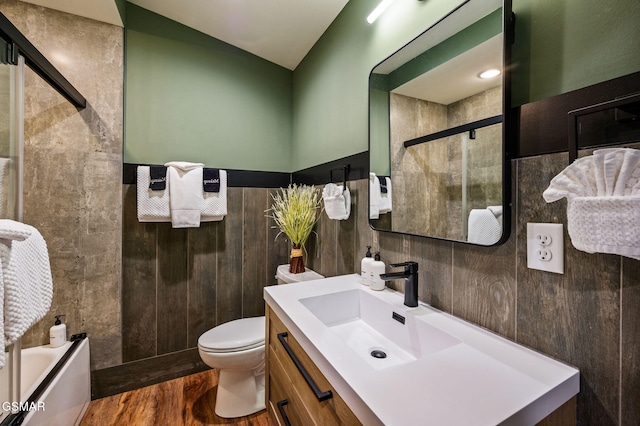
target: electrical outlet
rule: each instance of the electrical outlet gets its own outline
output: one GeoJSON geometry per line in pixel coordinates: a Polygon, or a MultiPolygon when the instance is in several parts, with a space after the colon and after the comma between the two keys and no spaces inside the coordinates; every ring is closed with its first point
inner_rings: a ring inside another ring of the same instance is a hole
{"type": "Polygon", "coordinates": [[[547,245],[551,244],[552,240],[550,235],[546,234],[536,234],[535,237],[538,243],[543,246],[547,246],[547,245]]]}
{"type": "Polygon", "coordinates": [[[562,274],[564,273],[564,257],[563,250],[564,246],[563,235],[563,224],[535,223],[527,223],[527,266],[531,269],[535,269],[562,274]]]}
{"type": "Polygon", "coordinates": [[[536,251],[536,258],[541,261],[545,261],[546,262],[551,260],[552,256],[551,251],[550,251],[546,249],[540,249],[536,251]]]}

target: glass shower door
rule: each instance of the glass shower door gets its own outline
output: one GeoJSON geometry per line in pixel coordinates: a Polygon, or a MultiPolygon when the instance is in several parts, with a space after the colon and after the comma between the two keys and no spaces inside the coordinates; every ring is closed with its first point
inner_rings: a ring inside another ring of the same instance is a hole
{"type": "MultiPolygon", "coordinates": [[[[22,222],[22,181],[21,177],[23,146],[23,84],[24,60],[20,55],[17,66],[8,64],[9,45],[0,38],[0,219],[10,219],[22,222]]],[[[20,340],[4,350],[4,365],[0,370],[0,421],[4,420],[8,413],[4,403],[16,401],[20,401],[20,340]]]]}

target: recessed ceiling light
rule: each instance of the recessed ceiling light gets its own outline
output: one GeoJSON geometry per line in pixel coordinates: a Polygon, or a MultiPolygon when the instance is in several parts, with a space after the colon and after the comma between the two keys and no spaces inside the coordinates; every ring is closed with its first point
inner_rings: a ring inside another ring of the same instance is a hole
{"type": "Polygon", "coordinates": [[[479,77],[483,79],[487,79],[495,77],[501,74],[501,71],[497,69],[488,69],[490,70],[486,70],[479,74],[479,77]]]}

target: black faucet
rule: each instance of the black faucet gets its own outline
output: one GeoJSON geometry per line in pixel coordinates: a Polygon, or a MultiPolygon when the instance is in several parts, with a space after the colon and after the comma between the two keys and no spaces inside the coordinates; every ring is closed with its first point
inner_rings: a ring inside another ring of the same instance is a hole
{"type": "Polygon", "coordinates": [[[382,274],[380,274],[380,278],[386,281],[401,279],[401,278],[405,280],[404,294],[404,304],[409,307],[418,307],[418,263],[413,261],[394,264],[390,264],[391,267],[404,267],[404,272],[397,272],[382,274]]]}

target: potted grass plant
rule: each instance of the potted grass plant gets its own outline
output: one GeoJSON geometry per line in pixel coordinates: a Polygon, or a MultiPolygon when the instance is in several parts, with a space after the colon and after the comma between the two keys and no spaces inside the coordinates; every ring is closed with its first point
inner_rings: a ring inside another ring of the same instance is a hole
{"type": "Polygon", "coordinates": [[[290,241],[292,246],[290,260],[290,273],[305,273],[304,259],[303,255],[306,253],[305,245],[319,217],[319,211],[321,207],[321,200],[319,192],[314,186],[290,184],[286,189],[281,188],[278,192],[272,195],[273,203],[267,212],[271,213],[267,216],[273,218],[279,231],[276,238],[283,233],[290,241]]]}

